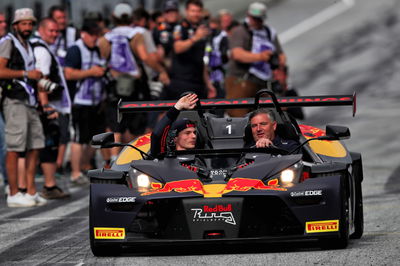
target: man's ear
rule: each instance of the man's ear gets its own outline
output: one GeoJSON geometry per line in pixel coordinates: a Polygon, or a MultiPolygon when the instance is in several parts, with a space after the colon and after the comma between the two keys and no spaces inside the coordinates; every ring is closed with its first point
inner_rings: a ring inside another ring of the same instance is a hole
{"type": "Polygon", "coordinates": [[[275,132],[277,127],[277,123],[275,120],[273,123],[273,128],[275,132]]]}

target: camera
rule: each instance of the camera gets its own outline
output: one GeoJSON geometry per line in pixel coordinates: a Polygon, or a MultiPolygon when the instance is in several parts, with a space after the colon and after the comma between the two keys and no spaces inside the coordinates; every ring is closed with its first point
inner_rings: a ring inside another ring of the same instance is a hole
{"type": "Polygon", "coordinates": [[[49,119],[48,116],[56,112],[55,110],[51,110],[49,111],[43,111],[40,117],[43,127],[45,139],[45,146],[46,148],[55,149],[57,148],[59,144],[60,132],[60,128],[58,119],[49,119]]]}
{"type": "Polygon", "coordinates": [[[275,80],[271,82],[271,90],[276,94],[281,95],[279,96],[284,96],[284,88],[283,90],[282,86],[279,81],[275,80]]]}
{"type": "Polygon", "coordinates": [[[104,65],[105,71],[103,77],[103,81],[106,85],[114,83],[116,81],[112,74],[110,70],[112,69],[109,67],[105,67],[104,65]]]}
{"type": "Polygon", "coordinates": [[[48,79],[41,79],[38,81],[38,85],[43,88],[46,92],[51,93],[57,90],[61,91],[63,88],[64,87],[48,79]]]}
{"type": "Polygon", "coordinates": [[[279,59],[279,55],[277,53],[273,53],[271,56],[269,61],[268,61],[272,70],[274,70],[278,68],[279,68],[280,64],[279,59]]]}

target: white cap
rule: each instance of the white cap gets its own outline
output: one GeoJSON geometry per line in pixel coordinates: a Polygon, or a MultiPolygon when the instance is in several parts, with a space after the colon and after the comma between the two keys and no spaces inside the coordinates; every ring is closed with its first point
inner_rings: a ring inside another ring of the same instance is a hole
{"type": "Polygon", "coordinates": [[[260,2],[255,2],[251,4],[250,5],[248,9],[248,15],[252,17],[263,19],[266,18],[267,6],[264,4],[260,2]]]}
{"type": "Polygon", "coordinates": [[[34,22],[35,22],[38,20],[34,17],[33,10],[29,8],[22,8],[16,10],[14,15],[14,19],[12,23],[13,24],[17,23],[24,20],[30,20],[34,22]]]}
{"type": "Polygon", "coordinates": [[[128,17],[132,17],[133,10],[131,6],[129,4],[123,3],[121,3],[116,5],[113,12],[113,16],[116,18],[120,18],[124,15],[127,15],[128,17]]]}

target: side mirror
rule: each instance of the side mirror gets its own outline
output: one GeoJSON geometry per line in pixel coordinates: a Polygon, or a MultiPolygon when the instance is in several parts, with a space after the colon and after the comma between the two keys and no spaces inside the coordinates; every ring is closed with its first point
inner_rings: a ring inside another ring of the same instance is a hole
{"type": "Polygon", "coordinates": [[[350,131],[348,127],[338,126],[331,125],[327,125],[326,128],[326,137],[332,140],[336,140],[349,139],[350,137],[350,131]]]}
{"type": "Polygon", "coordinates": [[[91,145],[97,147],[104,148],[108,148],[115,147],[114,144],[115,144],[114,133],[112,132],[108,132],[99,134],[93,136],[92,139],[91,145]]]}

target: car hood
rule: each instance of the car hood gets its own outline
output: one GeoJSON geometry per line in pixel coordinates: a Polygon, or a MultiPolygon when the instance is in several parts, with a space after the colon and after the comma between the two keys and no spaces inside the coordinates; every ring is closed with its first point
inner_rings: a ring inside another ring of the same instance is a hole
{"type": "MultiPolygon", "coordinates": [[[[287,155],[283,156],[257,155],[252,156],[247,155],[246,158],[250,158],[253,163],[241,168],[235,170],[231,176],[231,178],[244,178],[261,179],[268,178],[293,165],[301,160],[301,155],[287,155]]],[[[181,161],[176,158],[166,158],[162,160],[140,160],[132,162],[131,167],[157,179],[164,182],[168,182],[189,179],[195,179],[199,178],[196,173],[181,165],[181,161]]]]}

